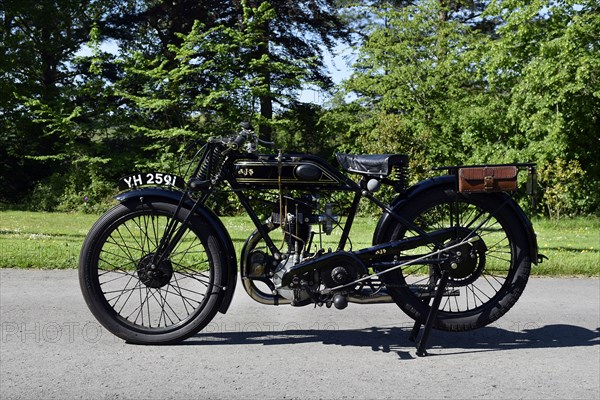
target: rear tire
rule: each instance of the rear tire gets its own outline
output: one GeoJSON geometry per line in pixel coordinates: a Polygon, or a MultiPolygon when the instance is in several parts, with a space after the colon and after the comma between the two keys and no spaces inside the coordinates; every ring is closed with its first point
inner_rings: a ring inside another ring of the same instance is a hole
{"type": "MultiPolygon", "coordinates": [[[[453,268],[448,267],[450,277],[433,328],[449,331],[464,331],[486,326],[501,317],[515,304],[525,287],[530,273],[531,261],[527,234],[514,210],[508,203],[514,201],[501,193],[464,195],[455,191],[453,184],[443,184],[422,192],[399,207],[396,211],[428,233],[451,227],[453,233],[442,241],[447,245],[458,242],[466,237],[476,235],[482,239],[451,251],[454,257],[458,250],[463,258],[453,268]]],[[[382,275],[389,293],[400,308],[413,319],[424,322],[430,310],[429,299],[433,294],[440,275],[439,264],[425,265],[410,265],[382,275]]],[[[379,243],[417,236],[400,224],[390,224],[380,237],[379,243]]],[[[434,250],[433,246],[423,246],[406,253],[425,254],[434,250]]]]}
{"type": "MultiPolygon", "coordinates": [[[[217,312],[223,297],[222,276],[225,263],[224,252],[210,226],[197,216],[193,217],[184,235],[169,257],[155,266],[151,261],[161,239],[166,224],[175,214],[177,207],[171,203],[154,202],[146,204],[119,204],[102,216],[91,229],[84,242],[79,261],[79,279],[82,292],[89,309],[101,324],[115,335],[131,343],[142,344],[170,344],[178,342],[196,333],[208,324],[217,312]]],[[[175,217],[179,227],[189,211],[182,208],[175,217]]]]}

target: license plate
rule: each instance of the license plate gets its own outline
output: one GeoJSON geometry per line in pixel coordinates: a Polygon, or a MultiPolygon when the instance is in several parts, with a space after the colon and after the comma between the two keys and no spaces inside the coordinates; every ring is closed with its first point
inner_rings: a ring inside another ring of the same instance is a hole
{"type": "Polygon", "coordinates": [[[174,187],[182,189],[185,189],[185,184],[184,179],[176,175],[156,172],[152,172],[148,173],[140,173],[124,177],[119,180],[119,189],[124,190],[136,188],[142,186],[161,186],[174,187]]]}

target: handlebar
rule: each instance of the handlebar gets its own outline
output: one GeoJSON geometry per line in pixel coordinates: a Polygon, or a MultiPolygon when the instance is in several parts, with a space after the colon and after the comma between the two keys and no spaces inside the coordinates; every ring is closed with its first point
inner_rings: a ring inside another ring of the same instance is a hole
{"type": "Polygon", "coordinates": [[[275,142],[271,142],[263,140],[257,137],[257,141],[262,144],[266,146],[275,146],[275,142]]]}
{"type": "Polygon", "coordinates": [[[215,138],[211,139],[210,142],[224,145],[229,150],[237,150],[244,145],[246,151],[250,153],[255,153],[259,144],[266,146],[274,146],[275,143],[260,139],[254,132],[251,126],[248,122],[242,122],[240,125],[242,130],[235,136],[215,138]]]}

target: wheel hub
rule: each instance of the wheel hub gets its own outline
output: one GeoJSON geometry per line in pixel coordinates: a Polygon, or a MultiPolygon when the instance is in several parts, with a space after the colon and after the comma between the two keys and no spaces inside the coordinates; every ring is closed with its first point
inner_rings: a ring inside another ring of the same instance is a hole
{"type": "Polygon", "coordinates": [[[152,253],[141,259],[137,267],[137,273],[140,280],[143,283],[148,287],[153,288],[159,288],[168,284],[172,278],[173,272],[172,264],[169,259],[165,259],[156,264],[153,262],[154,254],[152,253]]]}
{"type": "Polygon", "coordinates": [[[450,263],[449,276],[455,279],[461,279],[465,278],[477,270],[478,262],[478,254],[470,244],[466,243],[453,249],[452,251],[454,260],[450,263]]]}
{"type": "MultiPolygon", "coordinates": [[[[479,277],[485,266],[485,252],[487,248],[482,238],[472,243],[465,243],[452,249],[447,252],[443,253],[442,257],[449,257],[449,261],[441,265],[448,270],[450,281],[456,286],[463,286],[472,283],[479,277]]],[[[466,232],[466,235],[462,235],[457,239],[452,240],[445,244],[449,246],[460,242],[471,232],[466,232]]]]}

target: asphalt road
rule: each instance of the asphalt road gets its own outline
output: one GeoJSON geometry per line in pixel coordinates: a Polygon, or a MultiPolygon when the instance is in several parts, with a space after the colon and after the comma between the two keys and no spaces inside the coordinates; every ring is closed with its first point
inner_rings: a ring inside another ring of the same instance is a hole
{"type": "Polygon", "coordinates": [[[176,346],[138,346],[126,344],[103,329],[93,318],[82,301],[75,270],[58,271],[0,270],[1,349],[0,354],[0,395],[1,399],[78,398],[138,399],[189,398],[303,398],[369,399],[374,398],[519,398],[600,399],[600,279],[531,279],[523,296],[512,310],[494,325],[467,333],[432,332],[430,357],[418,358],[408,337],[412,322],[394,305],[350,305],[345,309],[273,307],[256,304],[240,290],[227,315],[219,314],[202,333],[176,346]]]}

